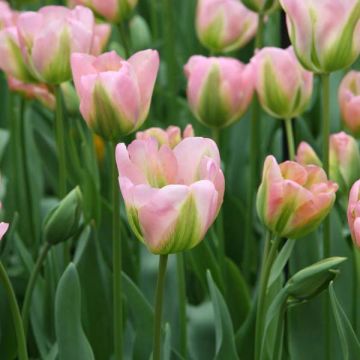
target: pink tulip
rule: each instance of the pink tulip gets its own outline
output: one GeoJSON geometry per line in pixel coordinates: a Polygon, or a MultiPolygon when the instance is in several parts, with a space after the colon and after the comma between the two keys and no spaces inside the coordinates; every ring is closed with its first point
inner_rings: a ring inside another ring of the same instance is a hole
{"type": "Polygon", "coordinates": [[[328,180],[324,170],[314,165],[303,166],[295,162],[287,161],[279,165],[273,156],[268,156],[265,161],[263,173],[263,178],[257,196],[257,208],[259,216],[268,229],[278,236],[296,239],[306,235],[318,227],[331,210],[335,200],[335,194],[338,188],[337,184],[328,180]]]}
{"type": "Polygon", "coordinates": [[[306,109],[312,96],[313,84],[313,74],[305,70],[298,61],[291,47],[286,50],[272,47],[267,47],[262,49],[255,55],[251,61],[254,68],[256,88],[262,107],[272,116],[285,119],[296,117],[303,113],[306,109]]]}
{"type": "Polygon", "coordinates": [[[0,242],[7,231],[9,226],[9,224],[7,223],[1,222],[0,225],[0,242]]]}
{"type": "Polygon", "coordinates": [[[146,50],[134,54],[128,61],[124,60],[113,51],[96,57],[77,53],[72,55],[71,64],[76,89],[80,99],[80,111],[90,127],[98,134],[108,140],[113,140],[137,130],[144,122],[148,114],[159,65],[159,56],[156,50],[146,50]]]}
{"type": "Polygon", "coordinates": [[[347,213],[348,223],[349,225],[353,241],[356,246],[360,247],[360,180],[358,180],[352,187],[350,192],[347,213]]]}
{"type": "Polygon", "coordinates": [[[102,23],[104,24],[96,24],[94,27],[94,34],[92,46],[90,51],[91,55],[98,56],[102,53],[106,46],[110,38],[111,34],[111,26],[108,24],[102,23]]]}
{"type": "Polygon", "coordinates": [[[122,21],[127,19],[137,4],[139,0],[71,0],[69,5],[73,6],[76,5],[82,5],[86,6],[90,8],[97,14],[101,16],[111,22],[116,23],[122,22],[122,21]]]}
{"type": "Polygon", "coordinates": [[[242,3],[247,7],[253,11],[264,14],[268,13],[277,8],[278,4],[278,0],[242,0],[242,3]]]}
{"type": "Polygon", "coordinates": [[[192,125],[187,125],[182,134],[180,128],[176,126],[171,126],[164,130],[160,128],[155,128],[157,127],[147,129],[143,132],[137,132],[136,137],[139,140],[146,140],[150,138],[154,139],[161,145],[166,145],[173,148],[184,139],[190,137],[194,137],[194,131],[192,125]]]}
{"type": "Polygon", "coordinates": [[[239,0],[198,0],[196,20],[196,26],[198,37],[203,45],[213,51],[220,52],[226,52],[235,50],[245,45],[253,38],[256,33],[258,22],[258,16],[254,13],[246,8],[239,0]]]}
{"type": "Polygon", "coordinates": [[[193,248],[203,239],[207,231],[214,221],[222,204],[224,191],[224,177],[220,167],[220,158],[218,149],[215,143],[210,139],[195,137],[184,138],[173,150],[169,146],[160,144],[152,137],[145,140],[135,140],[126,148],[125,144],[118,144],[116,151],[116,157],[119,174],[119,184],[126,206],[129,222],[135,234],[148,248],[152,253],[159,254],[175,253],[193,248]]]}
{"type": "Polygon", "coordinates": [[[92,47],[94,34],[94,17],[91,11],[84,7],[78,6],[71,10],[61,6],[47,6],[42,8],[37,12],[25,12],[20,15],[17,22],[17,27],[23,54],[25,58],[26,62],[36,78],[41,82],[56,85],[71,79],[70,56],[74,52],[90,53],[92,47]]]}
{"type": "Polygon", "coordinates": [[[348,129],[357,137],[360,137],[360,72],[354,71],[350,71],[344,78],[340,84],[338,97],[343,121],[348,129]]]}
{"type": "Polygon", "coordinates": [[[17,13],[11,9],[7,2],[3,1],[0,1],[0,30],[7,27],[13,26],[15,22],[17,15],[17,13]]]}
{"type": "Polygon", "coordinates": [[[252,67],[243,64],[238,60],[230,58],[218,58],[212,57],[208,58],[201,56],[192,56],[184,68],[188,82],[187,87],[187,96],[191,109],[200,122],[208,126],[217,128],[226,127],[240,118],[246,111],[252,99],[254,88],[254,79],[252,67]]]}
{"type": "Polygon", "coordinates": [[[303,141],[299,145],[297,151],[296,157],[296,161],[300,164],[304,166],[307,165],[315,165],[321,167],[322,167],[322,163],[318,156],[312,147],[307,143],[303,141]]]}
{"type": "Polygon", "coordinates": [[[55,99],[54,94],[50,92],[49,88],[43,84],[38,84],[24,83],[20,81],[15,78],[9,76],[7,80],[8,80],[8,85],[11,91],[17,92],[27,99],[35,99],[39,101],[46,107],[52,110],[55,108],[55,99]]]}
{"type": "Polygon", "coordinates": [[[287,15],[287,19],[289,35],[296,54],[305,68],[317,73],[329,73],[349,66],[358,58],[360,51],[360,4],[358,0],[279,0],[282,6],[287,15]]]}

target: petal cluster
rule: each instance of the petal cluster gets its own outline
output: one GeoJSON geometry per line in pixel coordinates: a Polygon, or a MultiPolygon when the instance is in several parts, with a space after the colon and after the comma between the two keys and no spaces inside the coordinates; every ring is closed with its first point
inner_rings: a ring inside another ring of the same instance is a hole
{"type": "Polygon", "coordinates": [[[303,166],[295,162],[289,161],[279,164],[273,156],[268,156],[265,161],[262,182],[259,189],[257,197],[257,208],[259,216],[262,221],[272,232],[281,237],[298,238],[305,236],[316,228],[328,214],[334,203],[338,187],[336,183],[328,180],[324,171],[320,168],[313,165],[303,166]]]}
{"type": "Polygon", "coordinates": [[[113,52],[105,53],[97,57],[79,53],[73,54],[71,58],[72,71],[76,89],[80,99],[80,111],[91,129],[99,135],[108,140],[115,140],[136,130],[142,125],[148,114],[159,65],[159,56],[156,50],[145,50],[135,54],[126,61],[113,52]]]}
{"type": "Polygon", "coordinates": [[[328,73],[345,68],[353,63],[359,55],[360,51],[360,3],[356,0],[279,0],[287,16],[288,29],[291,41],[297,56],[305,68],[317,73],[328,73]]]}
{"type": "Polygon", "coordinates": [[[258,23],[258,18],[256,14],[249,10],[238,0],[199,0],[197,8],[196,25],[197,34],[202,44],[209,49],[216,52],[226,52],[235,50],[243,46],[253,38],[256,32],[258,23]]]}
{"type": "Polygon", "coordinates": [[[360,180],[358,180],[352,187],[350,192],[347,213],[348,223],[349,225],[353,241],[359,248],[360,246],[360,180]]]}
{"type": "Polygon", "coordinates": [[[153,137],[142,140],[135,140],[126,148],[125,144],[118,144],[116,151],[116,157],[119,174],[119,184],[126,206],[129,222],[134,232],[141,241],[145,243],[149,250],[156,254],[169,254],[189,249],[197,245],[204,237],[207,231],[214,221],[222,204],[224,191],[224,177],[220,167],[220,158],[218,148],[212,140],[198,137],[189,137],[184,139],[172,149],[167,145],[160,145],[153,137]]]}
{"type": "Polygon", "coordinates": [[[219,128],[226,127],[240,118],[246,111],[252,99],[254,88],[254,77],[252,67],[232,58],[215,57],[193,56],[189,60],[185,67],[185,74],[188,80],[187,89],[187,96],[191,109],[200,122],[210,127],[219,128]]]}

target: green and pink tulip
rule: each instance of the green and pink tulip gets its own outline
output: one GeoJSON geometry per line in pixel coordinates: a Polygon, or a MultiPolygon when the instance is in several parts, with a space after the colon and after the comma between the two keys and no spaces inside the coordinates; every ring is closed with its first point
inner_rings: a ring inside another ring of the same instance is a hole
{"type": "Polygon", "coordinates": [[[232,58],[214,57],[207,58],[203,56],[192,56],[184,68],[188,82],[187,87],[187,97],[191,109],[200,122],[212,128],[222,128],[228,126],[240,118],[247,110],[252,99],[254,90],[254,76],[252,67],[232,58]]]}
{"type": "Polygon", "coordinates": [[[291,47],[285,50],[273,47],[266,47],[257,52],[251,61],[251,63],[254,67],[256,90],[263,108],[272,116],[285,119],[296,117],[304,112],[308,105],[312,95],[313,85],[313,74],[302,67],[298,61],[291,47]]]}
{"type": "Polygon", "coordinates": [[[204,46],[214,52],[227,52],[235,50],[244,46],[254,37],[257,29],[258,22],[258,18],[256,14],[249,10],[238,0],[199,0],[197,8],[196,25],[197,34],[200,41],[204,46]]]}
{"type": "Polygon", "coordinates": [[[190,249],[197,245],[204,237],[207,231],[214,221],[223,202],[224,186],[224,177],[220,167],[220,158],[217,146],[211,139],[195,137],[185,138],[172,149],[167,145],[161,145],[153,137],[143,140],[135,140],[126,148],[125,144],[118,144],[116,151],[116,156],[119,173],[119,184],[126,206],[129,222],[135,234],[148,248],[152,253],[165,255],[190,249]]]}
{"type": "Polygon", "coordinates": [[[358,180],[352,187],[350,192],[347,212],[348,222],[350,229],[353,241],[356,246],[360,247],[360,180],[358,180]]]}
{"type": "Polygon", "coordinates": [[[312,165],[303,166],[295,162],[287,161],[279,165],[273,156],[268,156],[265,161],[262,182],[259,189],[257,197],[257,208],[260,219],[268,229],[278,236],[296,239],[304,236],[316,229],[328,214],[334,204],[338,187],[336,183],[328,180],[324,171],[319,167],[312,165]]]}
{"type": "Polygon", "coordinates": [[[95,24],[94,29],[94,33],[92,46],[90,52],[91,55],[97,56],[101,54],[103,52],[107,45],[111,35],[111,27],[109,24],[103,23],[101,24],[95,24]]]}
{"type": "Polygon", "coordinates": [[[95,57],[90,55],[77,53],[72,55],[71,64],[75,86],[80,99],[80,110],[89,127],[96,133],[107,140],[116,140],[137,130],[146,120],[149,110],[153,91],[159,67],[159,56],[156,50],[145,50],[135,54],[126,61],[117,55],[114,51],[95,57]]]}
{"type": "Polygon", "coordinates": [[[307,69],[316,73],[328,73],[348,67],[356,60],[360,52],[360,2],[357,0],[288,0],[280,0],[281,5],[286,13],[289,35],[296,54],[303,66],[307,69]]]}

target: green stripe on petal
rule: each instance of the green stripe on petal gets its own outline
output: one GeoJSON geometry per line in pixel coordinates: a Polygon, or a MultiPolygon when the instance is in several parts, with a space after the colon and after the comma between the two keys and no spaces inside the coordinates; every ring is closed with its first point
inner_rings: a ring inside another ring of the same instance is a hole
{"type": "Polygon", "coordinates": [[[141,227],[139,220],[138,212],[136,208],[132,207],[126,207],[126,209],[129,225],[131,229],[134,233],[135,235],[138,239],[139,240],[144,243],[141,227]]]}

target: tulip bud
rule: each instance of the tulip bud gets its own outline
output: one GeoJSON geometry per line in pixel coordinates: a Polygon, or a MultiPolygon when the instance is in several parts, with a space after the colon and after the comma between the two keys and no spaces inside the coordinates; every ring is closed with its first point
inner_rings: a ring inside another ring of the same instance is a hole
{"type": "Polygon", "coordinates": [[[91,11],[84,7],[79,6],[71,10],[61,6],[47,6],[42,8],[37,12],[25,12],[20,15],[17,22],[17,27],[23,54],[26,62],[34,76],[41,82],[54,85],[60,84],[71,79],[70,57],[73,52],[90,53],[93,41],[94,33],[94,17],[91,11]]]}
{"type": "Polygon", "coordinates": [[[305,1],[293,0],[279,0],[287,16],[287,22],[290,39],[299,60],[305,68],[316,73],[328,73],[348,67],[356,60],[360,52],[359,24],[360,14],[360,2],[357,0],[309,0],[305,1]]]}
{"type": "Polygon", "coordinates": [[[64,242],[76,234],[79,230],[82,211],[82,195],[80,189],[77,187],[68,194],[48,215],[44,223],[44,237],[45,241],[53,245],[64,242]]]}
{"type": "Polygon", "coordinates": [[[77,53],[72,55],[71,62],[75,86],[80,99],[80,112],[92,130],[106,140],[115,140],[137,130],[146,120],[149,110],[153,91],[159,66],[159,56],[156,50],[145,50],[135,54],[126,61],[113,52],[103,54],[98,57],[77,53]]]}
{"type": "Polygon", "coordinates": [[[139,51],[151,47],[151,32],[149,27],[147,23],[144,18],[136,14],[131,20],[129,26],[131,42],[132,47],[135,51],[139,51]]]}
{"type": "Polygon", "coordinates": [[[354,71],[350,71],[344,78],[341,83],[339,89],[339,101],[342,118],[345,125],[352,133],[352,134],[358,138],[360,137],[360,72],[354,71]]]}
{"type": "Polygon", "coordinates": [[[281,237],[296,239],[304,236],[317,228],[330,211],[335,201],[335,194],[338,188],[337,184],[329,181],[323,169],[313,165],[303,166],[295,162],[287,161],[279,165],[273,156],[268,156],[265,161],[262,182],[259,188],[257,196],[257,211],[262,222],[275,234],[281,237]]]}
{"type": "Polygon", "coordinates": [[[354,244],[360,248],[360,180],[358,180],[352,187],[350,192],[347,213],[348,223],[354,244]]]}
{"type": "Polygon", "coordinates": [[[105,48],[110,38],[111,34],[111,26],[108,24],[96,24],[94,27],[94,34],[92,46],[90,51],[91,55],[97,56],[101,54],[105,48]]]}
{"type": "Polygon", "coordinates": [[[289,301],[300,301],[309,300],[328,288],[330,282],[334,280],[339,271],[337,267],[347,259],[343,257],[333,257],[324,259],[312,265],[301,270],[289,279],[285,287],[285,290],[292,299],[289,301]]]}
{"type": "Polygon", "coordinates": [[[197,34],[202,44],[209,49],[215,52],[227,52],[235,50],[244,46],[253,38],[256,33],[258,22],[258,16],[254,13],[246,8],[239,0],[198,0],[196,20],[196,26],[197,34]]]}
{"type": "Polygon", "coordinates": [[[252,67],[244,65],[240,61],[230,58],[218,58],[212,57],[208,58],[201,56],[192,56],[185,67],[185,73],[188,80],[187,89],[187,95],[190,106],[193,112],[200,122],[210,127],[216,128],[220,128],[228,126],[240,118],[246,111],[252,99],[254,83],[252,67]]]}
{"type": "Polygon", "coordinates": [[[296,156],[296,161],[300,164],[304,166],[307,165],[315,165],[321,167],[322,167],[322,163],[321,161],[314,150],[309,144],[305,142],[301,142],[298,148],[296,156]]]}
{"type": "Polygon", "coordinates": [[[278,5],[278,0],[242,0],[242,3],[247,7],[253,11],[254,11],[258,13],[265,14],[270,12],[274,10],[278,5]]]}
{"type": "Polygon", "coordinates": [[[152,253],[159,254],[175,253],[193,248],[202,240],[215,219],[223,202],[224,188],[224,177],[220,167],[220,156],[216,144],[210,139],[195,137],[185,138],[172,149],[166,145],[160,145],[153,137],[142,140],[135,140],[126,148],[125,144],[118,144],[116,151],[116,158],[119,174],[119,184],[123,196],[130,225],[135,234],[148,248],[152,253]]]}
{"type": "Polygon", "coordinates": [[[291,47],[285,50],[277,48],[267,47],[259,51],[253,58],[251,62],[254,67],[256,89],[262,106],[269,114],[275,117],[286,119],[297,117],[305,111],[311,98],[313,87],[313,74],[305,70],[298,61],[291,47]]]}

